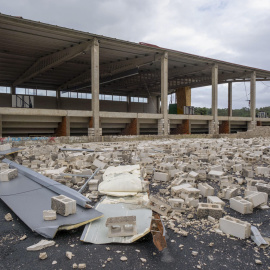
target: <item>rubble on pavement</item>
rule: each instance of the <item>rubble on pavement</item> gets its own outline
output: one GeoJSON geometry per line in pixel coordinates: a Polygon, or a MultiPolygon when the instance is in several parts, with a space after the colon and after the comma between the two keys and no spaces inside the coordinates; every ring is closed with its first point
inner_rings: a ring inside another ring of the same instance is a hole
{"type": "MultiPolygon", "coordinates": [[[[136,203],[141,202],[141,206],[146,207],[159,214],[165,228],[173,231],[176,237],[188,237],[192,235],[217,233],[226,237],[235,237],[241,239],[255,239],[256,235],[264,234],[260,230],[252,232],[251,228],[258,225],[246,221],[246,217],[253,215],[254,211],[269,211],[268,197],[270,193],[270,164],[269,160],[270,148],[270,139],[266,138],[242,139],[231,139],[227,138],[215,139],[201,139],[183,139],[179,140],[165,139],[154,141],[140,141],[112,143],[81,143],[70,145],[45,145],[39,144],[28,146],[15,157],[15,162],[51,178],[56,182],[78,191],[97,168],[101,168],[88,183],[82,194],[96,203],[105,195],[119,197],[118,203],[122,202],[121,195],[130,198],[144,192],[149,192],[149,200],[136,199],[136,203]],[[61,151],[61,148],[75,149],[79,151],[61,151]]],[[[73,208],[59,208],[52,206],[56,213],[65,216],[77,211],[73,208]]],[[[3,171],[9,170],[2,162],[3,171]]],[[[134,220],[124,220],[135,225],[134,220]]],[[[198,256],[194,250],[192,256],[198,256]]],[[[44,214],[54,214],[49,211],[44,214]]],[[[128,259],[122,257],[122,262],[128,259]]],[[[125,222],[121,218],[117,221],[125,222]]],[[[263,238],[260,243],[265,243],[263,238]]],[[[108,220],[115,223],[116,220],[108,220]]]]}

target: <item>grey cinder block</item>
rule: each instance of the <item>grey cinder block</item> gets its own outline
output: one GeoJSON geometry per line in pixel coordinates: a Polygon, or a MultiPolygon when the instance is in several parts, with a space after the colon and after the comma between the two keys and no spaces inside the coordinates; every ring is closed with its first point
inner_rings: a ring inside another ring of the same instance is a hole
{"type": "Polygon", "coordinates": [[[75,214],[76,212],[76,201],[68,197],[63,195],[59,195],[51,198],[51,206],[52,210],[54,210],[59,214],[63,216],[67,216],[71,214],[75,214]]]}

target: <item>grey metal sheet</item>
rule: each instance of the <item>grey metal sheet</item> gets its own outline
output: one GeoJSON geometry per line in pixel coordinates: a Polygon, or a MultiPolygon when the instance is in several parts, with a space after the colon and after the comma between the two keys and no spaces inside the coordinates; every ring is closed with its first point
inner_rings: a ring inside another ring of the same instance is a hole
{"type": "Polygon", "coordinates": [[[30,169],[11,161],[8,159],[3,159],[3,162],[8,164],[12,168],[17,168],[19,173],[26,176],[27,177],[41,185],[60,195],[64,195],[76,200],[77,204],[78,204],[83,207],[87,207],[87,205],[92,201],[87,198],[81,194],[76,191],[49,178],[30,169]]]}
{"type": "Polygon", "coordinates": [[[23,148],[11,148],[11,149],[3,151],[0,151],[0,155],[7,155],[11,154],[16,153],[23,150],[23,148]]]}
{"type": "Polygon", "coordinates": [[[95,244],[118,243],[131,243],[137,240],[145,235],[150,232],[150,228],[152,216],[152,210],[145,208],[137,208],[133,206],[135,205],[125,203],[111,204],[105,204],[99,203],[96,208],[97,210],[101,211],[104,215],[103,217],[87,225],[86,225],[80,240],[86,242],[95,244]],[[118,216],[136,216],[137,230],[137,235],[133,236],[123,237],[117,237],[111,238],[107,237],[108,229],[105,225],[106,221],[109,217],[116,217],[118,216]]]}
{"type": "Polygon", "coordinates": [[[257,228],[258,227],[252,226],[251,227],[251,238],[257,245],[257,246],[261,247],[262,246],[267,246],[269,245],[262,236],[257,228]]]}
{"type": "Polygon", "coordinates": [[[89,149],[84,149],[70,148],[60,148],[61,151],[74,151],[77,152],[75,151],[81,152],[79,151],[91,152],[95,152],[95,150],[89,149]]]}
{"type": "Polygon", "coordinates": [[[56,193],[43,186],[23,175],[19,172],[18,177],[8,182],[0,182],[0,197],[15,213],[26,225],[36,232],[47,238],[53,238],[58,230],[65,229],[70,229],[78,227],[101,217],[102,213],[94,209],[86,209],[77,205],[77,209],[76,214],[70,215],[66,217],[57,214],[57,219],[53,221],[43,221],[43,210],[47,210],[51,209],[51,197],[56,196],[56,193]]]}

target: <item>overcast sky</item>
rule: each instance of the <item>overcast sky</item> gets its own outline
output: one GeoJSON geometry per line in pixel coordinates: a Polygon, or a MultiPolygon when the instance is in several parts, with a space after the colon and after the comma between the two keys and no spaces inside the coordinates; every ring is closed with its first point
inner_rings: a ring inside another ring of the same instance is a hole
{"type": "MultiPolygon", "coordinates": [[[[0,0],[0,12],[6,14],[25,18],[98,34],[135,42],[145,42],[155,44],[162,47],[250,66],[270,70],[270,0],[156,0],[8,0],[0,0]]],[[[246,83],[246,91],[244,83],[233,84],[233,108],[248,107],[249,83],[246,83]]],[[[211,107],[211,87],[192,89],[192,105],[211,107]]],[[[257,107],[270,106],[270,82],[257,82],[257,107]]],[[[219,108],[227,108],[227,85],[219,85],[219,108]]]]}

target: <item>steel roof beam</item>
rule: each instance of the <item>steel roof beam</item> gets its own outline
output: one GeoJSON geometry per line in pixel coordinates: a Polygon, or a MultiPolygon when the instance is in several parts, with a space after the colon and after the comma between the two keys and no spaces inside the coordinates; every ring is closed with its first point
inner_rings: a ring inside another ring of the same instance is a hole
{"type": "Polygon", "coordinates": [[[48,70],[83,53],[84,53],[90,49],[92,41],[88,41],[90,42],[85,42],[75,46],[67,48],[45,56],[40,58],[29,68],[13,83],[13,86],[18,86],[36,76],[39,74],[48,70]]]}
{"type": "MultiPolygon", "coordinates": [[[[101,73],[100,77],[103,78],[121,73],[135,68],[144,65],[153,63],[157,61],[160,61],[161,56],[157,55],[150,55],[152,56],[148,56],[139,58],[130,59],[122,61],[117,61],[113,63],[106,64],[100,65],[100,73],[101,73]]],[[[86,71],[58,87],[58,90],[67,90],[68,88],[75,87],[83,83],[90,82],[91,80],[91,71],[92,70],[88,69],[86,71]]]]}

